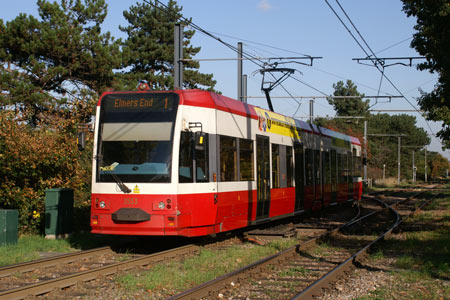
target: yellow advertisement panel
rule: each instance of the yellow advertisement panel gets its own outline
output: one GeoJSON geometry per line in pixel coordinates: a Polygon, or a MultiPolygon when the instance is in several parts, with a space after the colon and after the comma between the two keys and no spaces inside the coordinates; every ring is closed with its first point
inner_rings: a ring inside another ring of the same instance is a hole
{"type": "Polygon", "coordinates": [[[333,138],[332,141],[332,145],[337,147],[346,148],[350,149],[351,147],[351,143],[349,141],[341,140],[343,139],[333,138]]]}
{"type": "Polygon", "coordinates": [[[273,133],[286,136],[291,137],[295,139],[300,140],[300,132],[297,128],[295,124],[295,119],[288,117],[269,111],[256,107],[255,106],[255,110],[258,116],[258,128],[260,131],[273,133]]]}

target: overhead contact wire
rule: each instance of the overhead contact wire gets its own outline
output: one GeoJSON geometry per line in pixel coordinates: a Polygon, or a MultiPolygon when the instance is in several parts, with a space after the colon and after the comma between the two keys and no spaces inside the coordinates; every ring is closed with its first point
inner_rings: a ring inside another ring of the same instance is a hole
{"type": "MultiPolygon", "coordinates": [[[[188,24],[193,28],[202,33],[214,39],[227,47],[233,51],[237,53],[240,51],[234,46],[222,40],[211,33],[205,30],[191,21],[182,16],[177,16],[173,14],[172,15],[173,16],[177,17],[178,20],[181,20],[188,24]]],[[[260,59],[251,55],[248,54],[243,51],[242,54],[243,56],[255,64],[262,68],[264,62],[260,59]],[[258,61],[262,64],[259,64],[255,61],[258,61]]],[[[156,3],[158,3],[166,9],[164,9],[146,0],[142,0],[146,3],[157,9],[158,9],[169,15],[171,15],[168,11],[168,6],[161,2],[157,0],[156,1],[156,3]]]]}
{"type": "MultiPolygon", "coordinates": [[[[426,124],[433,136],[435,135],[428,121],[422,113],[397,87],[386,75],[382,70],[380,70],[379,64],[373,61],[379,62],[379,60],[375,54],[368,45],[364,38],[363,38],[350,18],[338,1],[336,1],[343,12],[349,20],[352,25],[358,33],[361,38],[367,46],[371,52],[375,59],[371,60],[374,65],[377,69],[382,75],[391,85],[407,102],[417,112],[424,118],[426,124]]],[[[341,23],[349,33],[366,55],[367,57],[371,57],[366,50],[361,44],[345,23],[330,4],[328,0],[324,0],[329,7],[341,23]]]]}

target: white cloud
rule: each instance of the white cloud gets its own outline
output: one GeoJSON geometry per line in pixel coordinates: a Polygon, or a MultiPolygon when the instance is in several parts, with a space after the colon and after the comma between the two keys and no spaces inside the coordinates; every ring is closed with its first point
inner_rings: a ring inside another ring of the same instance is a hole
{"type": "Polygon", "coordinates": [[[267,11],[271,9],[272,7],[272,6],[269,2],[268,0],[261,0],[258,5],[258,8],[264,11],[267,11]]]}

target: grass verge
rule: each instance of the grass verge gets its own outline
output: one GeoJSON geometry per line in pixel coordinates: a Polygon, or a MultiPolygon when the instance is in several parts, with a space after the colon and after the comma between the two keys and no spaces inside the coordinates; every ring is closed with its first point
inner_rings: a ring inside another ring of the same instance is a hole
{"type": "Polygon", "coordinates": [[[274,241],[264,246],[249,244],[242,246],[231,246],[226,249],[219,250],[215,249],[202,249],[198,255],[178,261],[169,261],[152,266],[150,270],[143,272],[136,272],[120,275],[115,279],[122,289],[132,292],[143,289],[157,297],[161,295],[175,294],[191,287],[210,280],[227,273],[252,263],[262,258],[288,248],[297,242],[293,240],[287,241],[274,241]]]}
{"type": "Polygon", "coordinates": [[[392,236],[383,243],[382,248],[373,253],[371,257],[372,262],[383,264],[384,261],[390,260],[393,264],[390,268],[389,276],[395,277],[392,285],[379,288],[363,297],[355,298],[359,300],[416,299],[426,299],[439,300],[450,299],[450,201],[450,194],[447,193],[439,197],[414,218],[408,219],[402,227],[403,231],[392,236]]]}
{"type": "Polygon", "coordinates": [[[38,259],[42,258],[42,254],[46,252],[46,256],[51,255],[52,252],[59,253],[65,253],[105,246],[113,246],[133,239],[128,237],[106,236],[94,235],[85,231],[85,233],[72,233],[68,239],[49,240],[40,235],[25,235],[19,238],[17,244],[6,245],[0,247],[0,266],[5,266],[38,259]]]}
{"type": "Polygon", "coordinates": [[[60,239],[58,240],[46,240],[44,237],[36,235],[27,235],[20,237],[17,244],[9,245],[0,247],[0,266],[4,266],[33,260],[41,258],[41,252],[53,252],[58,253],[73,252],[77,249],[73,248],[67,240],[60,239]]]}

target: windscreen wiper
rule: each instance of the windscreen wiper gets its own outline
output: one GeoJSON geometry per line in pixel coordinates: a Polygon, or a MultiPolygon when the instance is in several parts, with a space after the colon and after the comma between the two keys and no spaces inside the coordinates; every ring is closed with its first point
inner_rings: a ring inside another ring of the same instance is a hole
{"type": "Polygon", "coordinates": [[[126,186],[116,174],[112,173],[110,174],[119,187],[122,192],[125,193],[130,193],[131,191],[131,189],[126,186]]]}
{"type": "Polygon", "coordinates": [[[109,166],[104,167],[100,167],[100,170],[105,172],[109,172],[106,174],[112,175],[111,176],[114,180],[118,186],[120,190],[124,193],[130,193],[131,191],[131,189],[126,186],[117,175],[113,173],[109,173],[110,172],[112,172],[119,163],[115,162],[109,166]]]}

